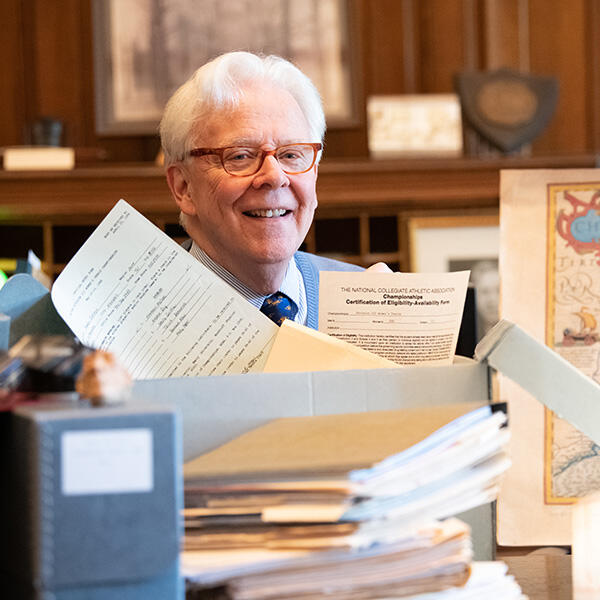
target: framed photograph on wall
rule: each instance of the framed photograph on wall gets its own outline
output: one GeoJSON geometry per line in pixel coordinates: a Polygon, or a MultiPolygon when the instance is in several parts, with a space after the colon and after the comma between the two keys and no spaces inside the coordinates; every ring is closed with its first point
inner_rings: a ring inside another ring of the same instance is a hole
{"type": "Polygon", "coordinates": [[[497,215],[467,215],[465,216],[445,216],[417,217],[410,219],[408,224],[410,264],[411,272],[440,272],[466,270],[471,270],[470,284],[475,288],[477,326],[477,340],[481,338],[499,319],[499,280],[498,267],[499,245],[499,221],[497,215]]]}
{"type": "Polygon", "coordinates": [[[217,55],[232,50],[246,50],[259,53],[280,55],[292,61],[313,80],[322,96],[329,127],[348,126],[357,120],[353,70],[349,0],[310,0],[299,2],[288,0],[236,0],[230,3],[219,0],[170,0],[164,3],[153,0],[93,0],[94,58],[97,133],[106,135],[155,134],[164,105],[173,92],[200,66],[217,55]]]}

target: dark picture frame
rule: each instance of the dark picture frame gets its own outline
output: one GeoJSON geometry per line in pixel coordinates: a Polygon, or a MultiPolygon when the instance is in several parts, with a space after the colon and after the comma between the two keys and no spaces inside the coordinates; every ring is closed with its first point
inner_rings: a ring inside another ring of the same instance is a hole
{"type": "Polygon", "coordinates": [[[410,270],[417,272],[438,272],[471,270],[470,284],[474,289],[474,296],[477,328],[476,335],[477,342],[498,320],[499,284],[498,267],[499,245],[499,218],[496,214],[413,217],[408,221],[410,270]]]}
{"type": "Polygon", "coordinates": [[[168,0],[93,0],[94,67],[96,116],[96,132],[101,135],[141,135],[156,134],[159,120],[166,100],[198,67],[218,54],[231,50],[243,50],[284,56],[301,68],[313,81],[323,97],[328,129],[358,125],[356,51],[351,42],[354,25],[351,13],[351,0],[239,0],[231,3],[220,0],[168,0]]]}

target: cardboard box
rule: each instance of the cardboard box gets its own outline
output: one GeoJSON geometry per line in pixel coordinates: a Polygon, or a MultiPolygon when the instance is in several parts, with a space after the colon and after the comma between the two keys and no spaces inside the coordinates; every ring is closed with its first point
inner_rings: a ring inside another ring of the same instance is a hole
{"type": "Polygon", "coordinates": [[[488,367],[502,372],[535,396],[538,400],[577,427],[596,442],[600,444],[600,422],[597,405],[600,400],[600,386],[561,357],[512,323],[501,321],[478,343],[474,360],[457,356],[452,366],[419,366],[390,369],[272,374],[254,373],[242,375],[142,380],[135,381],[133,403],[166,402],[181,410],[183,418],[184,461],[212,449],[253,428],[279,417],[385,410],[465,401],[484,402],[491,400],[491,374],[488,367]]]}
{"type": "Polygon", "coordinates": [[[0,499],[0,589],[10,598],[43,600],[96,600],[161,598],[172,600],[183,598],[183,587],[179,576],[180,512],[182,505],[181,475],[180,424],[176,410],[153,407],[83,408],[68,402],[20,405],[11,412],[0,413],[0,470],[3,484],[0,499]]]}
{"type": "Polygon", "coordinates": [[[389,369],[272,374],[252,373],[241,375],[139,380],[134,383],[132,402],[142,404],[157,402],[172,404],[180,410],[183,416],[183,444],[184,461],[189,460],[273,419],[282,417],[389,410],[428,405],[434,407],[440,404],[471,400],[480,403],[489,401],[489,375],[486,363],[457,356],[455,364],[445,367],[412,367],[389,369]]]}
{"type": "MultiPolygon", "coordinates": [[[[436,405],[468,400],[478,403],[488,402],[490,386],[488,367],[485,363],[457,356],[455,364],[445,367],[416,367],[355,371],[332,371],[279,374],[253,374],[156,380],[139,380],[135,382],[133,402],[143,405],[149,402],[168,402],[179,409],[183,416],[184,460],[188,460],[212,449],[262,424],[279,417],[391,410],[414,406],[430,405],[434,411],[436,405]]],[[[492,560],[495,555],[495,511],[493,505],[487,504],[457,515],[471,526],[474,554],[477,560],[492,560]]]]}
{"type": "MultiPolygon", "coordinates": [[[[430,405],[434,411],[436,405],[469,400],[480,403],[491,400],[491,368],[503,372],[536,396],[544,404],[574,424],[596,441],[600,442],[600,421],[598,414],[600,386],[547,347],[542,345],[514,324],[503,321],[496,325],[477,346],[475,360],[457,357],[453,365],[430,367],[422,366],[380,370],[343,371],[279,374],[248,374],[244,375],[137,381],[134,386],[134,402],[141,403],[167,401],[180,409],[183,415],[184,460],[188,460],[214,448],[253,428],[279,417],[400,409],[418,405],[430,405]]],[[[475,556],[479,560],[493,559],[495,551],[495,508],[487,505],[459,516],[471,524],[475,556]]]]}
{"type": "MultiPolygon", "coordinates": [[[[343,371],[284,374],[258,374],[136,381],[131,405],[168,404],[177,407],[183,415],[183,457],[188,460],[272,419],[280,417],[396,409],[418,405],[436,405],[460,401],[486,402],[491,398],[490,368],[499,370],[536,396],[538,400],[578,427],[595,441],[600,444],[600,419],[598,413],[600,386],[552,351],[511,323],[501,322],[478,344],[475,360],[458,357],[453,365],[442,367],[409,367],[387,370],[343,371]]],[[[27,294],[20,294],[17,285],[0,299],[0,312],[11,314],[11,337],[30,327],[39,327],[38,314],[48,314],[48,323],[66,327],[52,306],[47,291],[35,288],[36,300],[20,311],[17,305],[27,294]]],[[[484,505],[464,518],[472,525],[476,559],[493,558],[495,546],[494,508],[484,505]]],[[[30,282],[16,280],[15,284],[30,286],[30,282]]]]}

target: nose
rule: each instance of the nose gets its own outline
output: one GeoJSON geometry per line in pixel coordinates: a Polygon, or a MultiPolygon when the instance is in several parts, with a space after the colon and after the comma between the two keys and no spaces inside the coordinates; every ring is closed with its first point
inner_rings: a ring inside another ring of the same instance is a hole
{"type": "Polygon", "coordinates": [[[282,169],[278,161],[272,154],[267,154],[264,159],[260,169],[255,175],[252,183],[253,187],[258,188],[265,186],[273,188],[286,187],[289,185],[289,179],[287,175],[282,169]]]}

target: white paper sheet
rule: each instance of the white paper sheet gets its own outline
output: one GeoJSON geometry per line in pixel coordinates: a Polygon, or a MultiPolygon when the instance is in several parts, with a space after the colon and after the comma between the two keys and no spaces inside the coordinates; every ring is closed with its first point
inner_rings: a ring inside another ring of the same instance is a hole
{"type": "Polygon", "coordinates": [[[278,329],[270,320],[248,303],[245,299],[128,204],[121,199],[115,206],[65,268],[52,287],[52,299],[58,312],[84,344],[113,352],[135,379],[147,379],[261,371],[278,329]]]}
{"type": "Polygon", "coordinates": [[[451,364],[454,356],[463,310],[469,275],[469,271],[430,274],[420,273],[321,272],[319,298],[319,330],[355,345],[397,363],[406,365],[426,362],[430,364],[451,364]]]}

